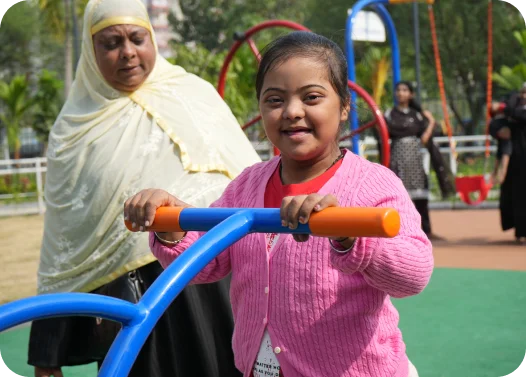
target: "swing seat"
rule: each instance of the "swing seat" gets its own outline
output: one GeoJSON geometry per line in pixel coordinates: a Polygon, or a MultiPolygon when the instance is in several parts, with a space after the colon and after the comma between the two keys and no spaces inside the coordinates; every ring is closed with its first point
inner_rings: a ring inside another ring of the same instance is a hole
{"type": "Polygon", "coordinates": [[[456,188],[461,200],[465,203],[469,205],[477,205],[485,201],[492,187],[491,183],[487,182],[484,175],[477,175],[479,176],[474,176],[456,177],[455,181],[456,183],[456,188]],[[475,201],[470,197],[470,193],[474,192],[480,192],[478,197],[475,201]]]}

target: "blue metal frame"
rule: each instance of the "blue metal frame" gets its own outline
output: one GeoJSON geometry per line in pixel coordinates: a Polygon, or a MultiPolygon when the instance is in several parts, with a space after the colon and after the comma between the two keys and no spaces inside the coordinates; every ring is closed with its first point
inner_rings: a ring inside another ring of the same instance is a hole
{"type": "MultiPolygon", "coordinates": [[[[401,79],[401,75],[400,52],[398,39],[395,25],[391,17],[384,4],[389,4],[389,0],[359,0],[352,8],[346,22],[345,45],[348,68],[348,77],[351,82],[356,82],[356,71],[354,50],[354,46],[352,38],[353,25],[359,12],[368,6],[372,6],[373,10],[379,15],[382,20],[387,31],[388,39],[390,43],[392,52],[393,88],[401,79]]],[[[359,121],[357,111],[351,111],[350,126],[352,131],[356,130],[359,126],[359,121]]],[[[352,149],[355,154],[360,154],[359,143],[359,135],[352,137],[352,149]]],[[[356,93],[351,90],[351,103],[356,103],[357,97],[356,93]]],[[[396,100],[394,97],[394,102],[396,105],[396,100]]]]}
{"type": "Polygon", "coordinates": [[[188,209],[181,212],[179,220],[182,229],[209,231],[172,263],[158,278],[137,304],[133,305],[122,300],[93,294],[75,293],[50,294],[23,299],[0,307],[0,332],[17,325],[33,320],[61,316],[91,316],[121,322],[123,326],[109,351],[99,373],[99,377],[123,377],[128,375],[139,352],[160,317],[183,289],[200,271],[225,249],[249,233],[256,232],[311,234],[308,224],[300,225],[294,231],[282,226],[279,209],[214,209],[188,209]]]}

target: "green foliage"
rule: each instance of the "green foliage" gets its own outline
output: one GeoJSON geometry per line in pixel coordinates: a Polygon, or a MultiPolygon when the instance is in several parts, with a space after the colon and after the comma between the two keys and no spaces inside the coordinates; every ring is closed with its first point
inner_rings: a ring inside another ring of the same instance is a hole
{"type": "Polygon", "coordinates": [[[389,79],[389,74],[391,70],[391,55],[390,50],[384,47],[379,47],[372,45],[365,51],[362,59],[356,64],[356,72],[357,80],[366,91],[371,94],[373,98],[380,107],[385,108],[389,107],[391,103],[391,97],[386,95],[392,92],[390,89],[392,80],[389,79]]]}
{"type": "Polygon", "coordinates": [[[238,31],[243,31],[259,22],[270,19],[290,19],[300,23],[304,20],[305,4],[299,0],[242,1],[238,0],[180,0],[180,5],[185,18],[177,21],[173,15],[169,20],[179,37],[178,41],[183,43],[192,42],[203,45],[207,50],[224,49],[231,45],[233,34],[238,31]]]}
{"type": "Polygon", "coordinates": [[[16,159],[20,148],[19,134],[21,126],[24,126],[28,116],[27,110],[35,103],[30,95],[28,81],[26,76],[19,75],[15,77],[8,83],[0,80],[0,102],[4,108],[4,112],[0,114],[0,119],[2,123],[6,128],[9,148],[15,152],[16,159]]]}
{"type": "MultiPolygon", "coordinates": [[[[488,2],[475,0],[463,1],[448,1],[435,2],[434,9],[437,27],[437,32],[447,94],[457,126],[466,134],[482,132],[485,120],[484,116],[485,96],[487,77],[487,35],[488,31],[487,16],[488,2]],[[467,104],[466,112],[462,112],[457,105],[458,100],[465,100],[467,104]],[[467,124],[462,121],[469,118],[467,124]]],[[[516,41],[510,37],[510,30],[523,24],[522,18],[515,8],[504,2],[493,1],[493,54],[494,66],[519,63],[521,59],[520,55],[512,53],[516,48],[516,41]]],[[[421,39],[423,86],[429,97],[438,98],[438,87],[435,68],[429,19],[427,6],[419,6],[419,12],[421,39]]],[[[401,39],[402,63],[403,67],[413,67],[415,54],[413,46],[412,14],[410,5],[389,6],[401,39]]],[[[443,114],[435,114],[439,121],[443,114]]],[[[409,80],[414,77],[404,77],[409,80]]]]}
{"type": "Polygon", "coordinates": [[[21,127],[32,126],[37,134],[40,140],[45,142],[52,125],[58,114],[62,105],[61,90],[63,84],[61,80],[57,79],[55,72],[44,70],[38,78],[36,93],[32,94],[30,88],[27,76],[21,75],[15,76],[10,82],[0,81],[0,104],[4,110],[0,115],[0,127],[6,127],[9,149],[15,152],[15,158],[18,158],[20,146],[19,134],[21,127]]]}
{"type": "Polygon", "coordinates": [[[17,174],[13,175],[8,175],[0,177],[0,195],[9,194],[15,194],[35,192],[36,190],[36,179],[35,174],[17,174]]]}
{"type": "MultiPolygon", "coordinates": [[[[526,63],[521,62],[512,67],[505,65],[501,66],[499,72],[493,72],[493,79],[498,86],[509,91],[519,90],[526,81],[526,63]]],[[[520,54],[526,61],[526,30],[522,30],[520,31],[516,31],[512,34],[520,47],[520,54]]]]}
{"type": "MultiPolygon", "coordinates": [[[[71,14],[65,15],[65,0],[30,0],[37,5],[40,11],[40,19],[54,38],[61,42],[64,42],[65,36],[72,16],[71,14]]],[[[84,10],[88,0],[75,0],[77,19],[82,20],[84,10]]],[[[71,5],[71,0],[66,0],[70,2],[71,5]]]]}
{"type": "Polygon", "coordinates": [[[45,70],[43,70],[38,80],[38,88],[36,93],[33,98],[35,106],[33,110],[33,119],[32,126],[40,140],[47,143],[49,133],[59,113],[62,106],[62,95],[63,82],[56,77],[56,73],[45,70]]]}
{"type": "MultiPolygon", "coordinates": [[[[225,98],[237,119],[242,124],[246,122],[249,118],[257,114],[257,103],[255,97],[255,90],[253,85],[257,69],[257,64],[255,58],[251,53],[249,49],[245,46],[236,55],[231,64],[227,76],[227,84],[225,90],[225,98]]],[[[177,54],[176,58],[169,60],[173,63],[181,66],[189,72],[193,73],[206,80],[216,87],[220,70],[228,51],[217,52],[208,50],[202,45],[191,46],[183,45],[176,45],[175,48],[177,54]]]]}
{"type": "Polygon", "coordinates": [[[13,73],[18,74],[28,72],[31,68],[31,53],[30,48],[32,39],[38,33],[38,29],[37,25],[38,15],[35,9],[31,5],[24,1],[14,5],[7,11],[2,20],[0,28],[0,65],[0,78],[4,77],[10,79],[13,75],[13,73]]]}

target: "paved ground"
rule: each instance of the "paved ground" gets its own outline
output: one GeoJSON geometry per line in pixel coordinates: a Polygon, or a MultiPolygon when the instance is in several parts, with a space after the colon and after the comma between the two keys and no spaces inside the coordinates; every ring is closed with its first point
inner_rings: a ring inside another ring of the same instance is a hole
{"type": "Polygon", "coordinates": [[[455,211],[435,211],[431,212],[432,227],[434,232],[445,238],[445,240],[434,242],[435,267],[471,268],[482,269],[526,271],[526,245],[516,245],[513,231],[502,232],[500,228],[500,219],[498,210],[459,210],[455,211]]]}

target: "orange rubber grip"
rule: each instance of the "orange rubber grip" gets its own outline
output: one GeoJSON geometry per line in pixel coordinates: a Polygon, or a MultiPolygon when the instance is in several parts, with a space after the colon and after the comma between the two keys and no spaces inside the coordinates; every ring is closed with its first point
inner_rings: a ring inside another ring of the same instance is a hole
{"type": "MultiPolygon", "coordinates": [[[[148,227],[148,231],[159,232],[181,232],[185,231],[180,228],[179,220],[180,214],[184,207],[161,207],[156,210],[156,214],[155,219],[152,225],[148,227]]],[[[132,223],[128,221],[124,221],[126,226],[130,231],[136,231],[139,229],[132,229],[132,223]]]]}
{"type": "Polygon", "coordinates": [[[398,211],[392,208],[353,208],[331,207],[325,209],[321,212],[312,214],[309,223],[309,227],[313,234],[320,236],[337,236],[360,237],[387,237],[392,238],[398,234],[400,227],[400,217],[398,211]]]}

